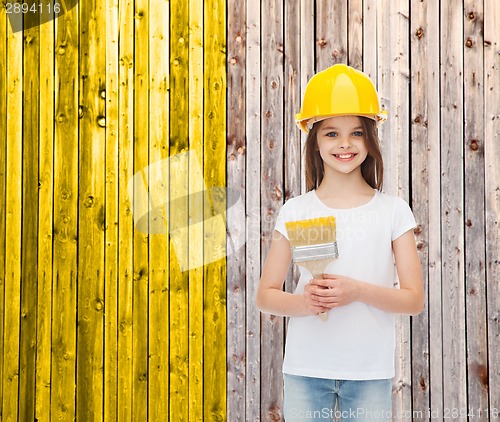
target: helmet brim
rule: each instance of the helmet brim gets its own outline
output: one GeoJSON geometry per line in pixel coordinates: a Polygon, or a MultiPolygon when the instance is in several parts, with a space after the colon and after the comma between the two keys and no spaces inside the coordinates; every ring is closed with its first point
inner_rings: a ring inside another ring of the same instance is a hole
{"type": "Polygon", "coordinates": [[[351,114],[347,113],[343,114],[334,114],[330,115],[320,116],[309,118],[300,118],[300,115],[297,115],[295,121],[300,130],[306,133],[309,133],[315,123],[325,120],[332,117],[345,116],[354,116],[365,117],[369,118],[373,120],[377,123],[377,128],[381,125],[387,120],[388,116],[387,111],[383,110],[378,114],[363,114],[355,113],[351,114]]]}

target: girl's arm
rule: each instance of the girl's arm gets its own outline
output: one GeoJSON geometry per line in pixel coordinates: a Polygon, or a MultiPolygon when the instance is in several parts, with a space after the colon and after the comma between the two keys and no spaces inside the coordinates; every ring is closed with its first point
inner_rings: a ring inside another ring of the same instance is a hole
{"type": "Polygon", "coordinates": [[[424,291],[420,264],[418,254],[416,248],[413,230],[409,230],[392,242],[395,261],[400,287],[399,289],[387,288],[376,286],[366,283],[361,290],[360,295],[360,300],[368,304],[387,311],[402,314],[417,315],[422,311],[424,304],[424,291]]]}
{"type": "Polygon", "coordinates": [[[265,262],[258,288],[256,302],[257,306],[262,312],[282,316],[300,316],[313,315],[328,310],[328,308],[315,306],[302,295],[296,295],[282,291],[284,281],[286,277],[291,260],[291,251],[289,241],[279,232],[275,230],[273,236],[270,249],[265,262]]]}
{"type": "Polygon", "coordinates": [[[396,267],[400,284],[400,289],[379,286],[339,275],[324,275],[324,280],[312,280],[308,290],[312,296],[330,309],[356,301],[360,301],[388,312],[403,314],[416,315],[421,312],[424,304],[424,292],[420,265],[413,232],[410,230],[392,242],[396,267]]]}

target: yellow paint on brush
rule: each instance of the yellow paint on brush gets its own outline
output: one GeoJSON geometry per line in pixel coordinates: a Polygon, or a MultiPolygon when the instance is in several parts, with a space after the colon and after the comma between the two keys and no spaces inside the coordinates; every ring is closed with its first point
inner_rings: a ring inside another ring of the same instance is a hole
{"type": "Polygon", "coordinates": [[[294,221],[285,223],[290,243],[292,247],[308,245],[313,245],[334,242],[336,241],[336,219],[332,216],[304,220],[294,221]]]}

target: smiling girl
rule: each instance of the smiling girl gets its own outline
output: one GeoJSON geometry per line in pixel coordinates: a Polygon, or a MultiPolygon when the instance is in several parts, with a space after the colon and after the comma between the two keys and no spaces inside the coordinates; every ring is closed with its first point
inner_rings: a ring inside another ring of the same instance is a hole
{"type": "Polygon", "coordinates": [[[398,197],[382,193],[383,165],[376,125],[385,121],[387,115],[380,108],[377,94],[372,82],[365,74],[345,65],[335,65],[315,75],[307,85],[301,110],[297,117],[297,125],[308,134],[305,148],[306,194],[287,200],[278,216],[269,253],[263,268],[257,295],[257,305],[262,312],[290,317],[283,368],[285,391],[285,421],[320,420],[386,421],[391,419],[391,379],[394,375],[395,327],[394,314],[417,315],[422,309],[424,300],[421,272],[412,229],[417,225],[408,204],[398,197]],[[300,278],[294,294],[283,291],[283,285],[292,257],[285,222],[332,216],[336,219],[339,258],[327,266],[322,278],[316,279],[304,268],[300,267],[300,278]],[[325,311],[327,315],[326,321],[316,316],[325,311]],[[400,286],[395,287],[396,275],[400,286]]]}

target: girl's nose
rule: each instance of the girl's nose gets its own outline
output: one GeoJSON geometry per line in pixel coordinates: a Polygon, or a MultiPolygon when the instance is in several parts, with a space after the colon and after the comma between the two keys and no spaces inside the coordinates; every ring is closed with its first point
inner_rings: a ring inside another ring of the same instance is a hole
{"type": "Polygon", "coordinates": [[[339,147],[345,149],[350,148],[351,144],[349,138],[347,137],[343,137],[339,140],[340,142],[339,147]]]}

